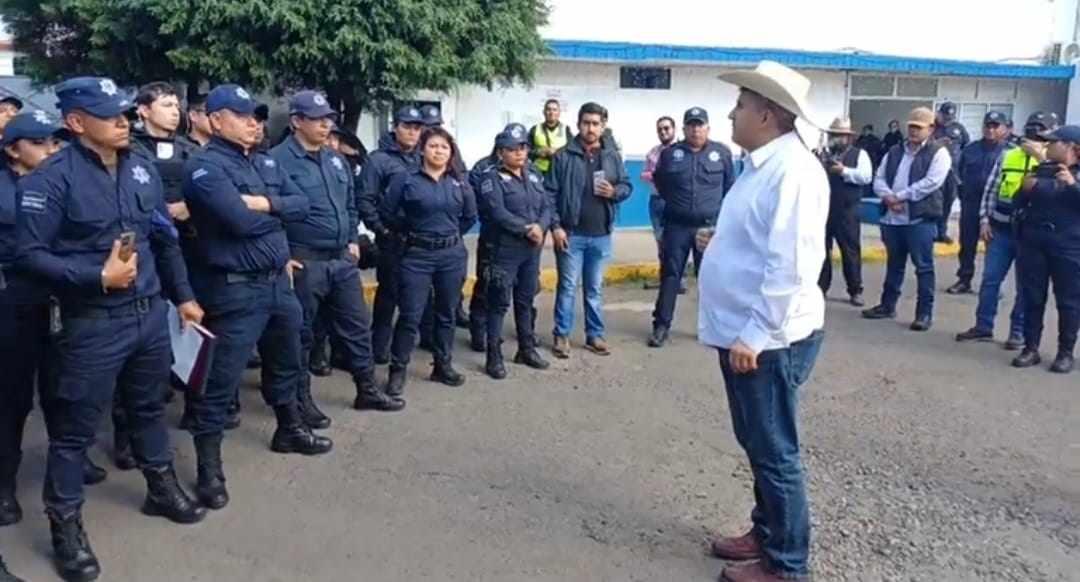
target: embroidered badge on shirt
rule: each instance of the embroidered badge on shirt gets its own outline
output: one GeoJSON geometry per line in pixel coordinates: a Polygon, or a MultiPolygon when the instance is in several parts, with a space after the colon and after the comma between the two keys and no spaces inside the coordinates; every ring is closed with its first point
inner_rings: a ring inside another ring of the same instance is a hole
{"type": "Polygon", "coordinates": [[[21,209],[25,212],[39,214],[43,214],[46,210],[47,196],[41,193],[32,191],[26,191],[23,195],[21,203],[21,209]]]}
{"type": "Polygon", "coordinates": [[[276,162],[273,159],[267,158],[263,162],[266,167],[272,168],[276,166],[276,162]]]}
{"type": "Polygon", "coordinates": [[[145,168],[140,165],[136,165],[132,170],[132,176],[135,181],[141,184],[148,184],[150,181],[150,176],[146,168],[145,168]]]}
{"type": "Polygon", "coordinates": [[[192,173],[191,178],[193,181],[201,178],[208,175],[208,171],[203,168],[198,168],[192,173]]]}
{"type": "Polygon", "coordinates": [[[720,156],[719,152],[715,151],[710,152],[710,153],[708,157],[710,161],[714,162],[718,162],[720,160],[720,156]]]}
{"type": "Polygon", "coordinates": [[[331,159],[331,163],[333,164],[336,169],[341,170],[343,169],[343,165],[340,159],[340,158],[335,157],[331,159]]]}
{"type": "Polygon", "coordinates": [[[486,194],[493,191],[493,183],[489,180],[485,180],[481,186],[481,192],[486,194]]]}
{"type": "Polygon", "coordinates": [[[538,176],[534,174],[530,174],[529,176],[529,180],[534,183],[539,183],[540,181],[539,177],[538,176]]]}
{"type": "Polygon", "coordinates": [[[679,161],[683,160],[685,156],[685,152],[683,150],[679,149],[675,149],[672,155],[672,156],[675,161],[679,161]]]}

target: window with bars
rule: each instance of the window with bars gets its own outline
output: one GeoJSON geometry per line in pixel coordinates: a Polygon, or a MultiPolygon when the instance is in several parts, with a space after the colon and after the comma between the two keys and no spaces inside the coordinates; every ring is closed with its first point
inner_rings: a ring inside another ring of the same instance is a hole
{"type": "Polygon", "coordinates": [[[620,68],[620,89],[671,90],[671,69],[662,67],[643,67],[625,66],[620,68]]]}

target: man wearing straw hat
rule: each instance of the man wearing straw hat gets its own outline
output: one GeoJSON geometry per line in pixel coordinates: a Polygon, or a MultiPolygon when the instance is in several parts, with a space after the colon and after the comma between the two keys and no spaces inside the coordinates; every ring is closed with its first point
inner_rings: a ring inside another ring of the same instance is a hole
{"type": "Polygon", "coordinates": [[[819,156],[828,175],[831,196],[828,222],[826,230],[826,256],[819,281],[822,291],[827,294],[831,286],[833,270],[830,256],[834,240],[839,247],[842,261],[842,269],[847,286],[850,303],[858,308],[864,306],[861,266],[861,236],[858,209],[864,188],[873,181],[873,168],[869,153],[852,144],[854,136],[849,119],[841,117],[836,119],[828,129],[828,146],[819,156]]]}
{"type": "Polygon", "coordinates": [[[699,230],[698,244],[706,247],[700,271],[699,341],[718,350],[736,439],[748,455],[754,478],[755,505],[751,515],[752,529],[741,537],[713,539],[711,546],[714,556],[747,564],[725,567],[721,579],[731,582],[761,582],[809,578],[810,520],[797,429],[798,388],[807,381],[822,344],[825,302],[817,281],[825,254],[825,232],[829,208],[829,183],[821,164],[795,131],[796,118],[808,119],[807,100],[811,84],[806,77],[777,63],[764,61],[753,71],[731,72],[719,78],[742,89],[731,115],[734,142],[748,152],[744,169],[726,196],[713,231],[699,230]]]}

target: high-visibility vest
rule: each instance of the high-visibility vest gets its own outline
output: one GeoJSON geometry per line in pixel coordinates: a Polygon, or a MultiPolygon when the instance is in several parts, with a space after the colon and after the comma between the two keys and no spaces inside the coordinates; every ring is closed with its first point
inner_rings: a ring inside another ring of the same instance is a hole
{"type": "Polygon", "coordinates": [[[999,218],[1011,216],[1014,206],[1014,200],[1016,195],[1020,190],[1026,177],[1032,174],[1039,164],[1038,160],[1028,154],[1019,146],[1006,152],[1003,157],[1001,167],[1001,181],[994,209],[999,218]]]}
{"type": "MultiPolygon", "coordinates": [[[[550,130],[542,123],[535,125],[531,133],[533,149],[550,148],[557,151],[565,147],[568,142],[567,136],[568,132],[566,126],[560,123],[554,130],[550,130]]],[[[551,159],[536,158],[533,163],[534,167],[539,171],[546,174],[549,170],[551,165],[551,159]]]]}

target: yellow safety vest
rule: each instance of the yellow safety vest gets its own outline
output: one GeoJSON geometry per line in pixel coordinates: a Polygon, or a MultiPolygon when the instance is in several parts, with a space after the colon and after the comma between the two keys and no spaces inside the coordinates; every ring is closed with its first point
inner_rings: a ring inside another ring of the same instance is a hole
{"type": "Polygon", "coordinates": [[[1016,195],[1021,189],[1024,178],[1032,174],[1039,163],[1036,159],[1029,155],[1020,146],[1006,152],[1003,158],[1001,166],[1001,182],[998,194],[999,201],[1011,205],[1016,195]]]}
{"type": "MultiPolygon", "coordinates": [[[[567,133],[566,126],[560,123],[553,131],[549,131],[545,124],[541,123],[534,127],[532,134],[532,147],[536,150],[543,148],[551,148],[556,151],[561,149],[567,145],[567,133]]],[[[551,159],[537,158],[533,161],[533,166],[539,171],[546,174],[549,170],[551,165],[551,159]]]]}

